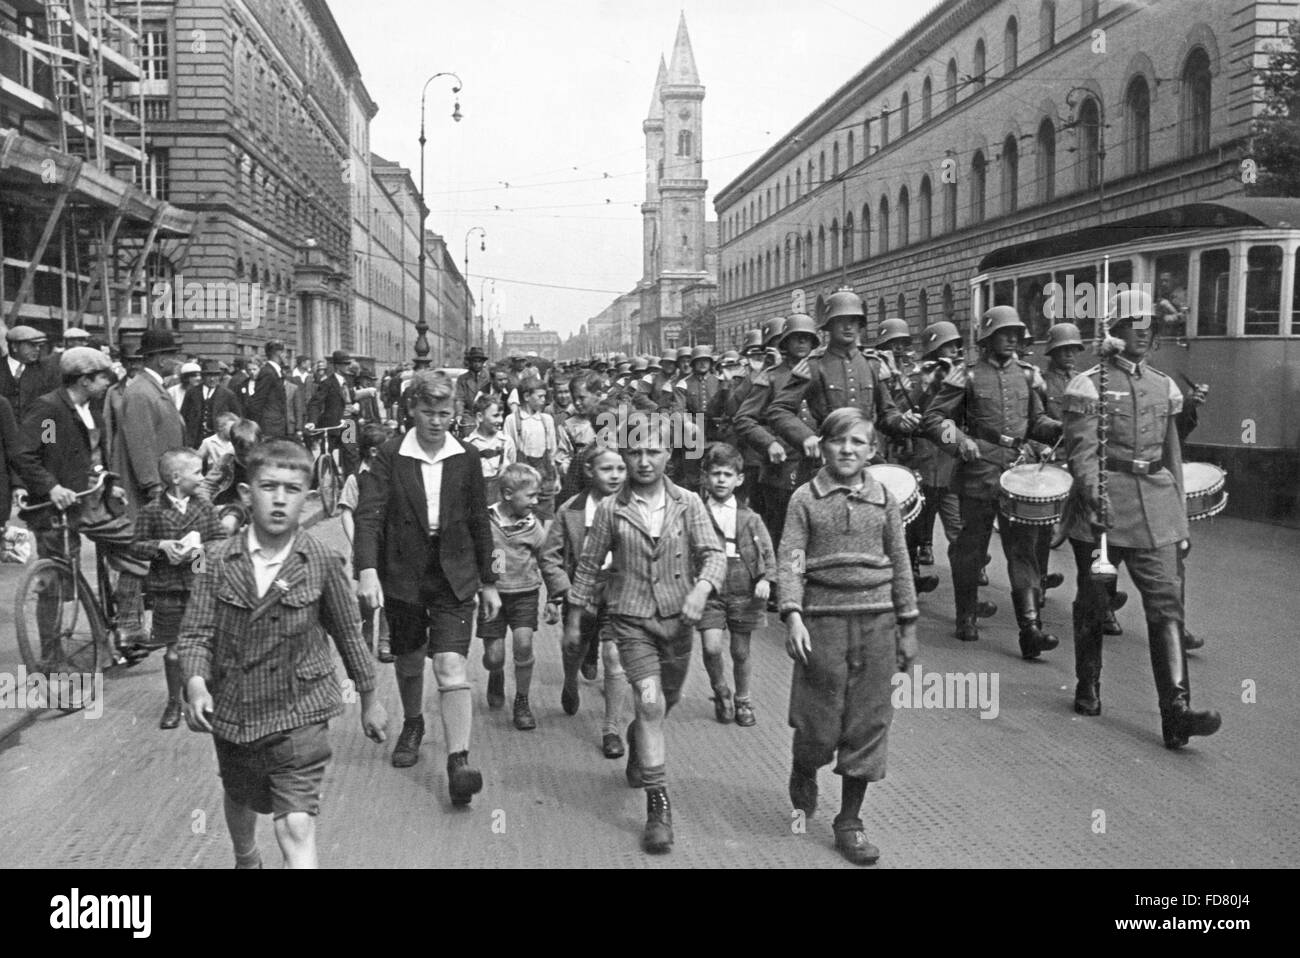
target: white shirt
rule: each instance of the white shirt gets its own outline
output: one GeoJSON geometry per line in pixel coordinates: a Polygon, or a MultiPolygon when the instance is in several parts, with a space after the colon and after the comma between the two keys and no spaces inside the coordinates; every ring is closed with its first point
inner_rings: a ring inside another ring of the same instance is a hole
{"type": "Polygon", "coordinates": [[[271,553],[264,548],[256,537],[254,527],[250,524],[247,533],[247,544],[252,564],[258,596],[263,596],[274,581],[292,549],[294,543],[292,538],[279,552],[271,553]]]}
{"type": "Polygon", "coordinates": [[[661,534],[663,522],[666,514],[666,493],[661,486],[657,501],[653,501],[634,492],[632,496],[633,501],[640,509],[643,517],[646,521],[652,538],[658,538],[661,534]]]}
{"type": "MultiPolygon", "coordinates": [[[[590,530],[594,522],[596,513],[601,501],[589,494],[585,506],[585,511],[584,528],[590,530]]],[[[612,565],[612,550],[607,553],[601,568],[603,569],[608,568],[612,565]]]]}
{"type": "Polygon", "coordinates": [[[26,367],[26,365],[19,361],[17,361],[12,354],[7,357],[11,374],[15,380],[20,379],[26,367]]]}
{"type": "Polygon", "coordinates": [[[93,417],[89,407],[89,400],[81,403],[74,403],[74,408],[89,431],[96,429],[93,417]]]}
{"type": "Polygon", "coordinates": [[[186,514],[188,502],[190,501],[190,497],[178,498],[166,492],[167,497],[175,508],[183,515],[186,514]]]}
{"type": "Polygon", "coordinates": [[[283,378],[281,368],[279,364],[271,360],[267,360],[267,362],[274,370],[276,372],[277,378],[283,378]]]}
{"type": "Polygon", "coordinates": [[[707,505],[723,532],[727,557],[738,556],[736,544],[737,532],[737,504],[734,495],[723,502],[719,502],[708,496],[707,505]]]}
{"type": "Polygon", "coordinates": [[[514,414],[518,435],[515,439],[518,453],[534,458],[544,456],[548,450],[548,439],[545,418],[546,414],[541,411],[534,413],[520,406],[514,414]]]}
{"type": "Polygon", "coordinates": [[[426,513],[429,535],[437,534],[440,527],[441,488],[442,474],[442,462],[450,457],[464,453],[464,448],[456,438],[448,433],[445,437],[444,444],[441,450],[431,458],[420,445],[416,436],[416,432],[413,427],[406,434],[398,451],[400,455],[420,461],[426,500],[426,513]]]}

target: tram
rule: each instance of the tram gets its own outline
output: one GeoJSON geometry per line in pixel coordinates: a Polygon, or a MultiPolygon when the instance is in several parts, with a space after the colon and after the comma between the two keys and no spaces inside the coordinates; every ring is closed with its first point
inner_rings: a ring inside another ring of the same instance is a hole
{"type": "Polygon", "coordinates": [[[1300,198],[1234,198],[1171,207],[1151,214],[999,248],[985,256],[971,282],[971,315],[977,317],[992,305],[1014,305],[1036,343],[1044,340],[1051,324],[1065,320],[1077,324],[1086,340],[1093,336],[1104,295],[1139,284],[1150,292],[1161,319],[1151,363],[1187,388],[1189,382],[1209,384],[1211,393],[1185,446],[1184,459],[1216,463],[1228,472],[1229,515],[1300,527],[1300,209],[1300,198]]]}

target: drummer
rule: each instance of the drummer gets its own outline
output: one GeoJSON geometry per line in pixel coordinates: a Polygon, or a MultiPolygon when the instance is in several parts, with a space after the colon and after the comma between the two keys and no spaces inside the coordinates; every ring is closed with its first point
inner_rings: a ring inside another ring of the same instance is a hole
{"type": "MultiPolygon", "coordinates": [[[[1188,380],[1189,391],[1184,394],[1182,410],[1176,418],[1176,425],[1180,443],[1185,445],[1189,434],[1197,427],[1199,419],[1199,409],[1207,400],[1210,387],[1206,384],[1197,384],[1188,380]]],[[[1178,568],[1182,594],[1185,608],[1186,577],[1185,562],[1191,546],[1189,538],[1184,548],[1180,547],[1178,558],[1178,568]]],[[[1204,639],[1193,635],[1184,622],[1183,637],[1183,645],[1186,650],[1195,650],[1204,647],[1204,639]]]]}
{"type": "Polygon", "coordinates": [[[1184,400],[1174,380],[1146,364],[1156,314],[1147,292],[1134,290],[1118,294],[1111,309],[1113,334],[1123,341],[1122,351],[1072,379],[1065,396],[1066,444],[1077,495],[1085,507],[1069,531],[1078,571],[1075,611],[1076,675],[1075,711],[1084,715],[1100,715],[1101,625],[1106,593],[1090,574],[1104,508],[1110,561],[1124,564],[1142,596],[1165,747],[1175,750],[1187,744],[1189,737],[1214,734],[1222,723],[1218,711],[1192,711],[1188,670],[1182,639],[1184,610],[1178,580],[1177,552],[1188,533],[1181,453],[1175,421],[1184,400]],[[1099,430],[1099,413],[1107,415],[1106,497],[1102,499],[1099,430]],[[1100,380],[1104,369],[1107,376],[1104,405],[1100,380]]]}
{"type": "MultiPolygon", "coordinates": [[[[1025,327],[1014,308],[1002,304],[985,312],[979,325],[980,358],[954,367],[925,411],[922,428],[931,440],[960,459],[954,481],[959,497],[962,529],[949,548],[956,602],[957,638],[963,641],[978,641],[977,609],[980,562],[988,546],[997,509],[1001,474],[1015,462],[1027,438],[1052,443],[1060,433],[1060,423],[1046,414],[1034,385],[1038,369],[1015,355],[1025,327]]],[[[1023,658],[1029,661],[1058,646],[1058,639],[1042,630],[1039,614],[1042,576],[1035,551],[1037,528],[1021,523],[1002,520],[999,525],[1019,631],[1019,644],[1023,658]]]]}

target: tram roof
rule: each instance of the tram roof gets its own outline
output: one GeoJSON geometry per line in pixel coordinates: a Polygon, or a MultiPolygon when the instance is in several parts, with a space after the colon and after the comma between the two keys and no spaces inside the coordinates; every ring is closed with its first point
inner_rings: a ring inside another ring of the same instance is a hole
{"type": "Polygon", "coordinates": [[[979,266],[981,272],[1057,256],[1066,255],[1177,232],[1211,228],[1257,227],[1283,229],[1300,229],[1300,199],[1242,197],[1182,205],[1066,234],[1059,234],[997,249],[982,259],[979,266]]]}

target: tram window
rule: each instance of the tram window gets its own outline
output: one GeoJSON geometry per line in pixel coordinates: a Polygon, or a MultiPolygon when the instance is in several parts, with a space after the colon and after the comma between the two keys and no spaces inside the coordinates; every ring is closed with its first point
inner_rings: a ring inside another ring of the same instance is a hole
{"type": "Polygon", "coordinates": [[[1043,274],[1018,278],[1016,292],[1016,308],[1032,339],[1042,341],[1046,336],[1047,330],[1055,321],[1045,316],[1045,289],[1052,281],[1051,274],[1043,274]]]}
{"type": "Polygon", "coordinates": [[[1229,283],[1230,255],[1226,248],[1201,252],[1199,281],[1197,293],[1197,334],[1201,336],[1226,336],[1229,302],[1229,283]]]}
{"type": "Polygon", "coordinates": [[[1257,245],[1249,248],[1247,258],[1245,319],[1243,331],[1245,335],[1277,335],[1279,326],[1281,290],[1282,251],[1281,247],[1257,245]]]}
{"type": "Polygon", "coordinates": [[[1015,287],[1016,285],[1014,280],[999,280],[994,282],[993,293],[993,302],[989,305],[1015,305],[1015,287]]]}
{"type": "Polygon", "coordinates": [[[1187,287],[1189,258],[1187,253],[1170,253],[1157,256],[1155,260],[1155,307],[1160,319],[1160,334],[1166,338],[1181,339],[1186,336],[1186,321],[1189,308],[1187,287]]]}
{"type": "Polygon", "coordinates": [[[1123,284],[1126,289],[1131,287],[1133,277],[1132,260],[1112,260],[1109,265],[1108,275],[1110,286],[1108,293],[1112,298],[1116,295],[1118,285],[1123,284]]]}
{"type": "Polygon", "coordinates": [[[1092,340],[1096,334],[1096,318],[1100,313],[1100,304],[1097,298],[1099,277],[1096,266],[1089,265],[1075,268],[1067,272],[1057,272],[1056,282],[1061,285],[1064,298],[1064,319],[1058,318],[1054,322],[1069,321],[1077,326],[1084,340],[1092,340]]]}

